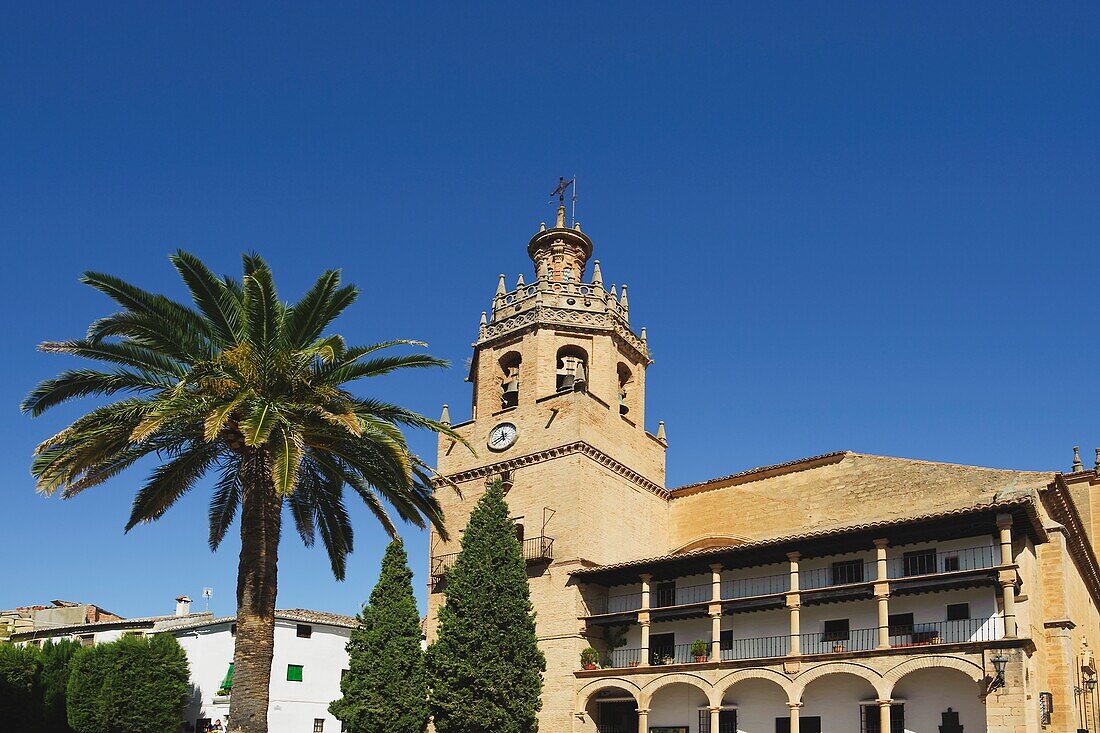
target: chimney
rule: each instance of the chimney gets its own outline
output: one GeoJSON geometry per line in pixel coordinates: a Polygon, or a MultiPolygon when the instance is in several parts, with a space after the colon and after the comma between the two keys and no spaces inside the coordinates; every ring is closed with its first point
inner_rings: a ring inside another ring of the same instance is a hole
{"type": "Polygon", "coordinates": [[[185,595],[182,595],[176,598],[176,607],[175,616],[179,617],[190,615],[190,610],[191,598],[185,595]]]}

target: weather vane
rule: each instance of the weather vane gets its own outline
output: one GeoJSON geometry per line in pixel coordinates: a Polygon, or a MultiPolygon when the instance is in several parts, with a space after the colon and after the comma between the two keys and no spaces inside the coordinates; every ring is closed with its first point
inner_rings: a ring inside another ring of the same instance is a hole
{"type": "Polygon", "coordinates": [[[567,180],[563,177],[559,177],[559,182],[556,188],[552,193],[548,203],[551,203],[556,195],[559,199],[559,205],[564,206],[565,194],[568,189],[572,186],[572,193],[571,200],[572,204],[571,221],[571,225],[575,225],[575,211],[577,198],[575,181],[577,177],[574,175],[571,179],[567,180]]]}

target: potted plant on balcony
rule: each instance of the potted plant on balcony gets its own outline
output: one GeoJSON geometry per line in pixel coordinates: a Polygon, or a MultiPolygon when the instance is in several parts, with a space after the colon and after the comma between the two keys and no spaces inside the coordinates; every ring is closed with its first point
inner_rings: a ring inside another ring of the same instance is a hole
{"type": "Polygon", "coordinates": [[[836,653],[840,653],[846,651],[845,644],[840,641],[836,641],[833,646],[832,652],[836,653]]]}
{"type": "Polygon", "coordinates": [[[709,644],[701,639],[696,639],[691,646],[691,652],[696,663],[699,663],[708,661],[709,655],[709,644]]]}
{"type": "MultiPolygon", "coordinates": [[[[629,625],[608,627],[605,637],[608,653],[608,664],[604,665],[612,668],[615,664],[611,660],[616,650],[626,646],[627,642],[626,636],[629,629],[629,625]]],[[[627,663],[631,667],[635,667],[639,666],[638,660],[632,660],[627,663]]]]}
{"type": "Polygon", "coordinates": [[[588,670],[598,670],[599,652],[594,648],[590,646],[582,650],[580,655],[580,659],[583,669],[588,670]]]}

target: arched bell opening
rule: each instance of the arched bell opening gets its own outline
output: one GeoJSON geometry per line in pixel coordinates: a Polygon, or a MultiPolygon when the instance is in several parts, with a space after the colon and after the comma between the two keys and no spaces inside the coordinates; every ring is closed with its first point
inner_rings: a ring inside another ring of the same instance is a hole
{"type": "Polygon", "coordinates": [[[629,367],[624,362],[618,362],[617,367],[618,395],[619,414],[624,415],[629,413],[634,401],[633,389],[634,391],[633,375],[629,367]]]}
{"type": "Polygon", "coordinates": [[[560,348],[557,353],[556,388],[558,392],[579,391],[585,391],[588,379],[588,354],[582,348],[572,345],[568,345],[560,348]]]}
{"type": "Polygon", "coordinates": [[[501,370],[501,408],[505,409],[517,406],[519,402],[521,354],[513,351],[502,356],[498,362],[501,370]]]}

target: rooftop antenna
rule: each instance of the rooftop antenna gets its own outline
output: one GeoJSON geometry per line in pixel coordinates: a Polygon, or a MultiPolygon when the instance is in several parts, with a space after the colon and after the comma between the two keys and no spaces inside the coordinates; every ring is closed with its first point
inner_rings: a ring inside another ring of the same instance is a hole
{"type": "Polygon", "coordinates": [[[205,611],[209,611],[210,600],[213,594],[213,589],[209,587],[204,587],[202,591],[202,596],[205,602],[205,611]]]}

